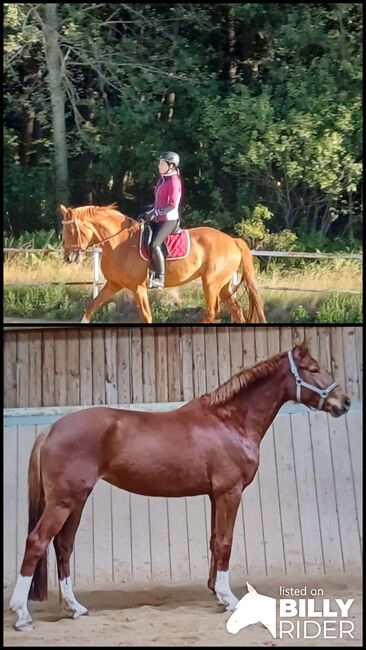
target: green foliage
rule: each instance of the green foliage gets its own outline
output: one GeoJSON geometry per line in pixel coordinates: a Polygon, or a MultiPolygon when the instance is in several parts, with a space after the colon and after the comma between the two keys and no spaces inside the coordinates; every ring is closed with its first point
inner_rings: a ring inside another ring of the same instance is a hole
{"type": "Polygon", "coordinates": [[[311,318],[309,314],[307,309],[301,304],[293,311],[292,316],[292,318],[294,322],[303,322],[301,323],[311,322],[311,318]]]}
{"type": "MultiPolygon", "coordinates": [[[[101,204],[116,201],[122,211],[135,217],[153,198],[158,150],[173,149],[181,153],[184,187],[183,223],[188,226],[206,224],[236,233],[264,247],[287,249],[313,243],[320,250],[344,250],[361,246],[362,232],[361,182],[362,178],[362,47],[362,7],[360,3],[306,4],[251,3],[187,4],[93,4],[82,6],[65,3],[57,5],[60,58],[63,62],[69,174],[70,205],[101,204]],[[267,210],[272,217],[254,216],[258,210],[267,210]]],[[[4,5],[4,83],[5,225],[15,236],[24,230],[57,227],[57,207],[55,199],[55,150],[46,53],[43,32],[47,15],[43,5],[30,3],[4,5]]]]}
{"type": "Polygon", "coordinates": [[[234,226],[234,230],[239,236],[245,240],[252,249],[261,250],[283,250],[287,251],[292,250],[297,239],[295,234],[286,229],[278,233],[271,233],[266,226],[265,221],[271,221],[273,214],[265,205],[257,204],[251,215],[234,226]]]}
{"type": "Polygon", "coordinates": [[[60,246],[61,241],[59,236],[54,229],[48,230],[42,230],[30,232],[26,230],[16,237],[6,232],[3,233],[3,248],[56,248],[60,246]]]}
{"type": "Polygon", "coordinates": [[[336,323],[340,324],[353,323],[362,323],[362,303],[361,296],[349,296],[342,294],[335,294],[325,301],[317,311],[315,317],[316,322],[321,323],[336,323]]]}

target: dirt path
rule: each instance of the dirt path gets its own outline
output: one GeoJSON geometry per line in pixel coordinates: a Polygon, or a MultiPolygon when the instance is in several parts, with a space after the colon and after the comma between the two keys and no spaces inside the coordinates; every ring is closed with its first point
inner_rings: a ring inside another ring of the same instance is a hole
{"type": "MultiPolygon", "coordinates": [[[[243,647],[250,646],[362,646],[361,623],[361,605],[362,583],[360,577],[346,577],[342,575],[334,578],[319,576],[313,579],[301,577],[296,580],[288,577],[275,579],[264,578],[252,581],[259,593],[278,598],[280,585],[284,586],[313,588],[320,587],[324,590],[324,598],[355,599],[348,613],[355,626],[354,639],[310,639],[306,640],[274,639],[266,627],[260,624],[250,625],[235,635],[229,634],[225,628],[229,615],[216,601],[204,584],[148,583],[140,584],[135,582],[113,587],[109,586],[75,590],[77,598],[90,609],[90,616],[75,620],[61,618],[57,594],[53,591],[48,601],[41,603],[31,603],[29,608],[35,620],[35,630],[25,632],[17,632],[13,629],[14,615],[7,610],[11,590],[7,587],[4,591],[5,615],[4,646],[30,647],[35,646],[201,646],[243,647]]],[[[232,585],[233,592],[240,596],[246,594],[246,587],[232,585]]]]}

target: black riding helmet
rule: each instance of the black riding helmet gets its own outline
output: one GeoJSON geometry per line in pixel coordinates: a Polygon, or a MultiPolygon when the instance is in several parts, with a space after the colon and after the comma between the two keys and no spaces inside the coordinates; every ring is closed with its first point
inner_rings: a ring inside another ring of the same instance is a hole
{"type": "Polygon", "coordinates": [[[174,152],[164,152],[159,155],[159,160],[163,160],[169,164],[173,164],[177,167],[178,167],[180,162],[180,158],[178,154],[174,152]]]}

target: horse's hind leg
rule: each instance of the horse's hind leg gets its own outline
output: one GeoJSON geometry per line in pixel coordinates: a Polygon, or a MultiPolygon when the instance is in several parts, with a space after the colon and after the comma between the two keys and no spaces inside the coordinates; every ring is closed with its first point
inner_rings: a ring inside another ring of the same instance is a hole
{"type": "MultiPolygon", "coordinates": [[[[45,578],[47,582],[47,559],[44,557],[50,542],[63,526],[71,511],[70,507],[49,502],[35,527],[29,534],[26,541],[26,547],[23,560],[15,587],[10,602],[10,608],[16,613],[17,617],[15,628],[19,630],[29,629],[33,627],[33,623],[27,607],[27,601],[33,578],[36,580],[40,579],[38,575],[34,576],[38,563],[46,562],[44,570],[45,578]]],[[[45,595],[41,598],[39,595],[38,599],[44,599],[45,595]]]]}
{"type": "Polygon", "coordinates": [[[215,500],[210,496],[211,504],[211,534],[210,541],[211,561],[208,581],[207,585],[209,589],[215,593],[215,585],[217,570],[216,559],[214,551],[215,547],[215,539],[216,529],[215,531],[216,523],[216,515],[215,500]]]}
{"type": "Polygon", "coordinates": [[[220,290],[220,297],[225,304],[227,305],[234,322],[241,323],[247,322],[244,316],[243,310],[237,301],[232,293],[231,286],[231,280],[220,290]]]}
{"type": "Polygon", "coordinates": [[[73,551],[75,537],[80,521],[81,516],[86,500],[82,503],[77,505],[64,524],[61,530],[55,537],[53,541],[56,554],[59,585],[59,599],[62,610],[70,617],[75,619],[83,615],[88,615],[88,610],[76,600],[73,592],[72,581],[70,574],[70,557],[73,551]]]}

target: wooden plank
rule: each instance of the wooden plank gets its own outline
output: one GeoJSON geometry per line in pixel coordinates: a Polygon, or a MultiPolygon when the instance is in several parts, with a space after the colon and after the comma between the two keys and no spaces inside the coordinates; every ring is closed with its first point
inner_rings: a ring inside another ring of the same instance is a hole
{"type": "Polygon", "coordinates": [[[132,574],[133,580],[140,580],[151,579],[151,547],[150,543],[149,510],[149,502],[147,497],[136,494],[131,494],[131,535],[132,557],[132,574]]]}
{"type": "Polygon", "coordinates": [[[147,403],[156,402],[156,380],[155,357],[155,348],[154,331],[149,328],[144,328],[142,331],[142,348],[143,390],[144,402],[147,403]]]}
{"type": "Polygon", "coordinates": [[[256,364],[255,338],[255,328],[251,327],[246,327],[242,329],[243,341],[243,367],[248,368],[256,364]]]}
{"type": "MultiPolygon", "coordinates": [[[[55,404],[60,405],[68,404],[67,387],[67,376],[68,372],[67,368],[68,352],[68,342],[66,338],[66,330],[56,330],[54,333],[54,343],[55,365],[55,376],[54,380],[55,392],[55,404]]],[[[83,367],[84,362],[83,360],[80,367],[83,367]]],[[[80,389],[81,387],[81,380],[80,382],[80,389]]]]}
{"type": "Polygon", "coordinates": [[[80,405],[80,358],[79,335],[78,330],[68,329],[66,338],[67,342],[67,404],[76,406],[80,405]]]}
{"type": "Polygon", "coordinates": [[[4,525],[4,533],[3,537],[4,545],[3,551],[4,555],[4,585],[15,584],[17,576],[17,518],[18,504],[17,483],[18,479],[17,468],[17,428],[13,426],[4,427],[3,434],[3,449],[4,453],[3,470],[4,482],[3,503],[4,513],[6,513],[6,525],[4,525]]]}
{"type": "Polygon", "coordinates": [[[218,367],[218,380],[219,386],[232,377],[230,358],[230,348],[229,327],[217,327],[217,345],[218,367]]]}
{"type": "Polygon", "coordinates": [[[17,366],[16,362],[17,354],[17,332],[5,332],[4,335],[4,408],[10,408],[18,406],[16,398],[17,390],[16,388],[17,384],[17,366]]]}
{"type": "Polygon", "coordinates": [[[256,363],[257,363],[268,358],[267,337],[267,333],[266,328],[261,327],[255,330],[255,341],[256,359],[256,363]]]}
{"type": "Polygon", "coordinates": [[[167,330],[167,343],[168,365],[168,401],[178,401],[182,399],[181,361],[180,338],[178,329],[175,327],[169,327],[167,330]]]}
{"type": "Polygon", "coordinates": [[[131,378],[130,349],[130,342],[129,329],[125,327],[120,327],[117,331],[117,356],[118,360],[117,367],[118,402],[120,404],[129,403],[132,401],[131,378]]]}
{"type": "Polygon", "coordinates": [[[343,571],[343,564],[339,533],[336,506],[334,483],[331,458],[329,438],[327,430],[327,415],[323,412],[309,413],[311,431],[311,435],[317,497],[324,558],[324,568],[326,574],[336,572],[343,571]]]}
{"type": "Polygon", "coordinates": [[[304,573],[304,562],[302,550],[302,543],[300,531],[300,520],[297,499],[297,495],[292,436],[290,419],[285,415],[278,415],[273,423],[276,459],[277,470],[278,474],[279,500],[281,514],[286,573],[290,575],[296,573],[304,573]]]}
{"type": "Polygon", "coordinates": [[[85,328],[80,331],[79,345],[80,353],[80,405],[86,405],[90,406],[93,405],[93,367],[92,344],[92,330],[89,328],[85,328]]]}
{"type": "Polygon", "coordinates": [[[229,328],[230,350],[230,375],[232,376],[240,372],[243,368],[243,349],[242,332],[240,327],[229,328]]]}
{"type": "Polygon", "coordinates": [[[186,514],[186,501],[184,497],[177,499],[167,499],[169,537],[171,564],[171,568],[172,580],[190,580],[188,541],[186,514]]]}
{"type": "Polygon", "coordinates": [[[362,426],[362,411],[351,410],[346,414],[347,437],[352,469],[352,475],[353,483],[356,505],[358,522],[359,534],[361,538],[363,528],[362,525],[362,518],[363,514],[362,507],[362,484],[363,486],[362,457],[363,431],[362,426]]]}
{"type": "Polygon", "coordinates": [[[29,333],[27,332],[19,331],[17,335],[17,356],[16,360],[17,382],[17,395],[16,399],[18,407],[25,407],[29,406],[29,338],[29,333]]]}
{"type": "Polygon", "coordinates": [[[36,331],[34,332],[30,331],[29,334],[29,404],[32,406],[42,406],[42,352],[41,333],[36,331]]]}
{"type": "Polygon", "coordinates": [[[155,329],[155,356],[156,378],[156,398],[158,402],[168,402],[168,383],[167,338],[167,331],[166,327],[160,327],[155,329]]]}
{"type": "Polygon", "coordinates": [[[347,436],[347,428],[345,418],[333,418],[328,416],[328,420],[330,443],[335,489],[336,502],[343,559],[346,574],[352,572],[352,570],[360,568],[362,564],[362,552],[359,534],[357,510],[352,475],[352,469],[347,436]]]}
{"type": "Polygon", "coordinates": [[[185,327],[180,329],[181,342],[182,346],[182,378],[183,400],[186,401],[193,399],[194,395],[193,366],[193,350],[192,329],[185,327]]]}
{"type": "Polygon", "coordinates": [[[104,333],[105,359],[105,403],[109,405],[118,403],[118,393],[117,382],[118,378],[117,367],[117,328],[105,328],[104,333]]]}
{"type": "Polygon", "coordinates": [[[102,480],[96,484],[93,493],[94,497],[93,520],[94,542],[94,568],[95,582],[101,581],[102,582],[113,580],[112,542],[111,500],[111,485],[102,480]]]}
{"type": "Polygon", "coordinates": [[[24,425],[17,428],[18,446],[17,471],[18,475],[18,493],[17,502],[18,506],[17,525],[17,573],[19,573],[20,567],[24,556],[26,539],[28,534],[28,467],[30,455],[36,436],[36,425],[24,425]]]}
{"type": "Polygon", "coordinates": [[[319,347],[319,355],[318,359],[320,364],[326,371],[331,372],[331,353],[330,332],[329,327],[318,327],[319,347]]]}
{"type": "Polygon", "coordinates": [[[204,500],[202,496],[186,497],[186,500],[189,559],[191,580],[199,580],[207,579],[209,566],[208,563],[208,553],[206,532],[204,500]]]}
{"type": "Polygon", "coordinates": [[[318,331],[315,326],[309,326],[305,328],[305,333],[311,355],[316,359],[319,360],[319,346],[318,331]]]}
{"type": "Polygon", "coordinates": [[[288,350],[293,348],[294,344],[292,329],[291,327],[285,327],[285,326],[280,328],[280,351],[283,352],[287,352],[288,350]]]}
{"type": "Polygon", "coordinates": [[[363,394],[363,330],[361,326],[355,326],[354,330],[355,330],[356,355],[358,373],[359,385],[359,393],[361,397],[363,394]]]}
{"type": "Polygon", "coordinates": [[[336,381],[340,384],[340,386],[345,388],[345,372],[344,361],[343,340],[342,327],[333,327],[331,331],[331,353],[332,375],[336,381]]]}
{"type": "Polygon", "coordinates": [[[126,491],[111,485],[112,513],[112,531],[113,553],[113,578],[116,583],[126,582],[132,579],[131,521],[130,502],[130,494],[126,491]]]}
{"type": "Polygon", "coordinates": [[[280,352],[280,328],[267,327],[267,341],[268,357],[276,356],[280,352]]]}
{"type": "Polygon", "coordinates": [[[92,364],[93,386],[93,405],[104,405],[106,400],[105,391],[105,357],[104,334],[104,330],[98,327],[92,330],[92,364]]]}
{"type": "Polygon", "coordinates": [[[89,496],[84,507],[79,526],[76,535],[73,556],[73,561],[75,565],[75,586],[82,584],[93,584],[95,581],[95,573],[94,558],[95,554],[94,543],[94,522],[93,518],[94,504],[94,490],[89,496]]]}
{"type": "Polygon", "coordinates": [[[141,328],[135,327],[130,329],[131,351],[130,361],[131,369],[132,397],[132,402],[143,402],[142,370],[142,361],[141,328]]]}
{"type": "Polygon", "coordinates": [[[324,574],[324,565],[317,499],[311,442],[309,417],[307,413],[295,413],[290,415],[294,450],[295,466],[300,517],[302,541],[305,567],[305,574],[324,574]]]}
{"type": "Polygon", "coordinates": [[[192,327],[192,345],[193,367],[193,375],[194,397],[198,397],[206,393],[207,389],[206,379],[205,362],[204,332],[204,328],[200,327],[192,327]]]}
{"type": "Polygon", "coordinates": [[[242,512],[245,540],[246,548],[248,576],[262,575],[266,575],[266,564],[264,548],[263,528],[262,523],[258,477],[256,476],[252,483],[244,489],[242,500],[242,512]]]}
{"type": "Polygon", "coordinates": [[[268,576],[283,574],[285,570],[284,550],[282,540],[281,520],[279,500],[275,453],[274,446],[273,427],[271,426],[265,435],[261,443],[260,449],[259,482],[262,515],[264,535],[264,545],[266,560],[266,571],[268,576]]]}
{"type": "Polygon", "coordinates": [[[209,327],[204,329],[204,341],[206,365],[206,380],[207,392],[215,390],[219,384],[218,368],[217,349],[217,339],[216,328],[209,327]]]}
{"type": "MultiPolygon", "coordinates": [[[[43,377],[42,390],[42,400],[43,406],[55,406],[55,361],[54,332],[49,329],[43,331],[43,338],[42,345],[43,349],[42,356],[42,373],[43,377]]],[[[66,400],[67,396],[65,391],[65,402],[57,405],[61,406],[67,403],[66,400]]]]}
{"type": "Polygon", "coordinates": [[[166,498],[160,497],[151,497],[149,501],[150,529],[151,539],[151,565],[152,579],[157,581],[160,580],[171,580],[170,557],[167,509],[167,502],[166,498]]]}
{"type": "Polygon", "coordinates": [[[345,388],[348,396],[352,399],[358,400],[362,398],[359,389],[358,375],[357,368],[358,366],[356,354],[355,332],[353,327],[342,327],[343,339],[344,358],[345,366],[345,388]]]}

